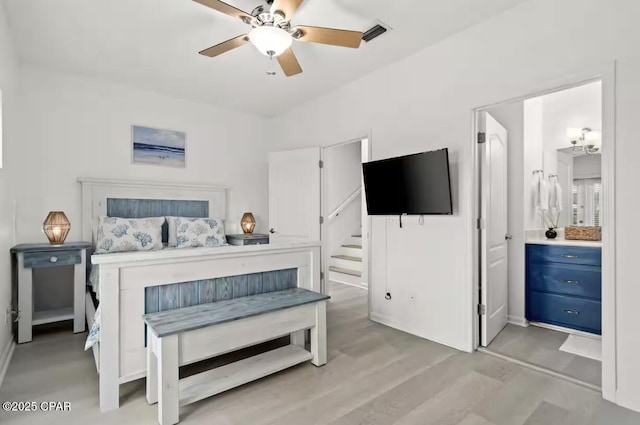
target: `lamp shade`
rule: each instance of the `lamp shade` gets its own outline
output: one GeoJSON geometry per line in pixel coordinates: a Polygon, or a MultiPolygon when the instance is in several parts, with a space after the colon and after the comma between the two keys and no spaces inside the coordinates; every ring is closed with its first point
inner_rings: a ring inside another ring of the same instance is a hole
{"type": "Polygon", "coordinates": [[[261,26],[253,29],[249,34],[249,40],[263,55],[270,56],[278,56],[291,46],[293,40],[290,34],[281,28],[269,26],[261,26]]]}
{"type": "Polygon", "coordinates": [[[567,128],[567,135],[570,140],[577,140],[581,138],[583,134],[583,132],[581,128],[567,128]]]}
{"type": "Polygon", "coordinates": [[[63,244],[70,230],[70,223],[64,212],[60,211],[50,211],[43,224],[43,230],[48,239],[51,244],[63,244]]]}
{"type": "Polygon", "coordinates": [[[256,224],[255,218],[254,217],[251,212],[245,212],[242,217],[240,224],[244,234],[250,234],[254,231],[256,224]]]}

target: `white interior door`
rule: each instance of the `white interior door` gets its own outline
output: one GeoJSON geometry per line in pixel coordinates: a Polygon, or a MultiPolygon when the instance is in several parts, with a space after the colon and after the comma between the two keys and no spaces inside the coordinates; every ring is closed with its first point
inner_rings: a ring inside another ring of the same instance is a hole
{"type": "Polygon", "coordinates": [[[487,346],[507,324],[508,302],[508,273],[507,200],[507,130],[501,125],[488,113],[482,112],[479,117],[480,131],[485,133],[485,143],[480,144],[480,150],[481,194],[480,199],[482,223],[481,228],[481,301],[484,311],[481,317],[481,346],[487,346]]]}
{"type": "Polygon", "coordinates": [[[273,242],[284,242],[296,240],[320,240],[321,193],[320,166],[321,152],[319,147],[269,153],[269,217],[270,237],[273,242]]]}

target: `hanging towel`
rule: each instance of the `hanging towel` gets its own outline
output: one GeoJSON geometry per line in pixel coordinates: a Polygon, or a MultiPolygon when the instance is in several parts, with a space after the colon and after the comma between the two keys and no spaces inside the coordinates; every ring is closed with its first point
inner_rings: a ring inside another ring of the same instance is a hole
{"type": "Polygon", "coordinates": [[[540,177],[537,172],[532,175],[531,188],[531,198],[533,207],[535,210],[539,209],[540,201],[540,186],[539,188],[540,181],[540,177]]]}
{"type": "Polygon", "coordinates": [[[550,188],[550,200],[549,205],[550,209],[560,212],[563,210],[562,199],[562,190],[561,186],[556,177],[549,182],[550,188]]]}
{"type": "Polygon", "coordinates": [[[538,187],[539,195],[538,194],[539,200],[538,209],[541,211],[549,211],[549,186],[544,178],[540,178],[538,187]]]}

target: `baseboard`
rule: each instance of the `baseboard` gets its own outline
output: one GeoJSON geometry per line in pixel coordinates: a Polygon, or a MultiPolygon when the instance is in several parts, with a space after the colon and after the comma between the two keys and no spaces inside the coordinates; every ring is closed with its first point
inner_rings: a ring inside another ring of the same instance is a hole
{"type": "Polygon", "coordinates": [[[13,354],[15,349],[16,343],[11,339],[10,342],[5,348],[0,356],[0,388],[2,385],[3,381],[6,374],[13,354]]]}
{"type": "Polygon", "coordinates": [[[520,317],[508,315],[507,318],[508,323],[518,326],[523,327],[528,327],[530,322],[523,317],[520,317]]]}
{"type": "Polygon", "coordinates": [[[549,324],[539,322],[535,322],[531,321],[530,325],[548,329],[569,334],[572,334],[598,340],[602,339],[601,335],[594,334],[582,331],[577,330],[549,324]]]}

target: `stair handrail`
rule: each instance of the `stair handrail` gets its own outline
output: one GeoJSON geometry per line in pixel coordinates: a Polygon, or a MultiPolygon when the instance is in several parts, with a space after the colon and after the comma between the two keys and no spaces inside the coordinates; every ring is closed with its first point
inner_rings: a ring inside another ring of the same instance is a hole
{"type": "Polygon", "coordinates": [[[328,220],[330,221],[334,219],[348,206],[356,199],[357,199],[360,194],[361,196],[362,188],[358,187],[355,191],[328,216],[328,220]]]}

